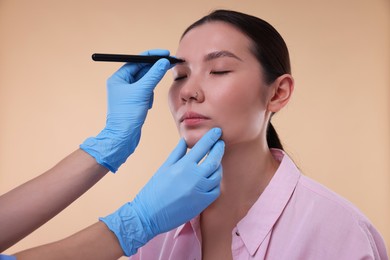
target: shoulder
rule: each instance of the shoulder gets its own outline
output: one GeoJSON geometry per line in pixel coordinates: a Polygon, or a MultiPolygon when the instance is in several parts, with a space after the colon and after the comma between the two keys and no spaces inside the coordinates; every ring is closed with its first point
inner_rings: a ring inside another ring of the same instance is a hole
{"type": "Polygon", "coordinates": [[[352,225],[362,228],[372,227],[372,224],[363,212],[347,199],[341,196],[327,187],[312,179],[304,175],[301,175],[296,190],[297,199],[302,200],[308,205],[307,209],[321,212],[325,218],[335,219],[339,219],[340,222],[347,221],[352,225]]]}
{"type": "Polygon", "coordinates": [[[366,216],[356,207],[352,203],[323,185],[312,179],[302,174],[287,154],[282,151],[273,149],[272,152],[275,158],[281,162],[279,168],[269,186],[275,185],[274,191],[278,192],[272,194],[271,199],[275,198],[281,190],[285,193],[287,188],[292,189],[290,195],[284,205],[283,212],[280,217],[279,222],[283,222],[287,220],[290,224],[302,226],[304,232],[321,231],[319,234],[326,234],[331,236],[335,236],[339,235],[341,237],[343,232],[351,234],[355,231],[363,235],[371,233],[374,228],[366,216]],[[291,182],[291,186],[286,184],[291,182]]]}
{"type": "Polygon", "coordinates": [[[272,181],[277,182],[279,190],[283,183],[283,190],[288,186],[284,183],[287,183],[286,179],[290,179],[294,178],[292,184],[294,184],[292,193],[286,206],[287,208],[299,210],[302,213],[319,215],[319,217],[323,216],[325,219],[328,215],[341,220],[345,218],[350,222],[357,223],[369,223],[369,221],[361,211],[350,202],[344,198],[323,185],[301,173],[301,172],[287,154],[279,150],[273,149],[272,152],[275,158],[281,162],[279,168],[272,181]]]}
{"type": "MultiPolygon", "coordinates": [[[[282,241],[284,245],[292,243],[299,248],[322,251],[326,248],[327,255],[341,255],[343,251],[347,255],[346,259],[356,259],[350,257],[354,252],[356,255],[369,255],[374,256],[378,259],[387,259],[386,249],[384,244],[384,240],[366,216],[356,207],[350,202],[323,185],[302,174],[287,154],[279,150],[272,150],[274,157],[282,162],[278,170],[270,184],[274,181],[278,190],[282,189],[286,194],[286,187],[292,187],[281,184],[287,183],[287,179],[292,179],[294,184],[292,193],[284,205],[283,210],[273,228],[273,236],[278,241],[282,241]]],[[[278,195],[273,192],[272,201],[278,195]]]]}
{"type": "Polygon", "coordinates": [[[323,210],[336,210],[337,213],[349,215],[352,219],[363,221],[368,221],[364,214],[354,205],[349,201],[333,191],[323,185],[304,175],[301,175],[300,179],[296,188],[296,195],[299,199],[303,199],[306,202],[318,207],[323,210]]]}
{"type": "Polygon", "coordinates": [[[352,203],[321,184],[303,175],[301,175],[291,200],[286,207],[286,213],[289,217],[294,216],[292,221],[303,226],[301,232],[309,237],[308,241],[313,245],[317,243],[321,244],[325,243],[329,243],[333,248],[337,248],[337,253],[346,252],[370,252],[370,255],[378,256],[378,260],[380,255],[386,255],[386,251],[383,239],[367,217],[352,203]]]}
{"type": "Polygon", "coordinates": [[[365,215],[354,205],[349,201],[323,185],[313,180],[306,176],[302,175],[297,185],[296,189],[292,198],[303,214],[305,213],[311,215],[314,221],[317,219],[322,223],[336,225],[338,224],[347,227],[360,229],[363,231],[372,227],[371,223],[365,215]]]}

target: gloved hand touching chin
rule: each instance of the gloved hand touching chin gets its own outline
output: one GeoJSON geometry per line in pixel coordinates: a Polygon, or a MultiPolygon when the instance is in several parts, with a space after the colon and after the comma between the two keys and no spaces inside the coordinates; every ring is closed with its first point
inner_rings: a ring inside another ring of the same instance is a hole
{"type": "MultiPolygon", "coordinates": [[[[124,163],[129,156],[133,153],[140,140],[141,128],[145,120],[148,110],[152,107],[153,101],[153,90],[160,81],[171,66],[167,59],[161,59],[154,64],[127,63],[109,78],[107,82],[108,106],[106,122],[105,128],[95,137],[91,137],[85,140],[80,146],[81,149],[88,153],[97,160],[97,162],[107,168],[112,172],[116,172],[120,165],[124,163]]],[[[170,51],[164,50],[151,50],[143,53],[143,55],[151,55],[168,56],[170,51]]]]}
{"type": "Polygon", "coordinates": [[[138,194],[134,200],[124,205],[111,215],[101,219],[117,237],[126,256],[136,253],[137,249],[142,246],[155,236],[159,234],[170,230],[190,220],[199,214],[220,195],[220,183],[222,176],[221,160],[224,152],[224,142],[220,139],[222,129],[214,128],[204,135],[188,153],[186,142],[182,139],[166,161],[138,194]],[[200,161],[206,156],[204,160],[200,161]]]}

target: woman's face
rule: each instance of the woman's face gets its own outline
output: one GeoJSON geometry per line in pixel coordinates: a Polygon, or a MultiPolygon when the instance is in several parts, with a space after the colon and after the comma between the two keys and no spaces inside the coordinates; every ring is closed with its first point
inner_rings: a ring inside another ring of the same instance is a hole
{"type": "Polygon", "coordinates": [[[184,59],[185,63],[180,63],[173,68],[174,81],[169,91],[169,101],[170,109],[180,134],[186,141],[190,148],[209,130],[214,127],[221,127],[223,134],[223,139],[227,146],[239,143],[251,141],[259,137],[265,131],[268,118],[266,108],[268,88],[264,82],[261,65],[250,51],[251,40],[233,26],[222,22],[210,22],[191,29],[182,39],[177,50],[176,56],[184,59]]]}

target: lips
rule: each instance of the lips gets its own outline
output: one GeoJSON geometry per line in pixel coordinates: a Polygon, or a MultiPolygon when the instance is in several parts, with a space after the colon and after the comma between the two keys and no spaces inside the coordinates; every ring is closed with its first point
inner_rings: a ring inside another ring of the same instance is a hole
{"type": "Polygon", "coordinates": [[[185,122],[189,123],[202,122],[200,121],[211,119],[201,114],[196,113],[191,111],[188,111],[184,113],[182,117],[181,115],[179,122],[181,123],[185,122]]]}

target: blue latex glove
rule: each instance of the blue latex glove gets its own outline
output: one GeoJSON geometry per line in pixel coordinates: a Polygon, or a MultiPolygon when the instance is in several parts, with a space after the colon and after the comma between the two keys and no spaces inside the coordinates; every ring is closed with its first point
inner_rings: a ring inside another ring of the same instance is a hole
{"type": "MultiPolygon", "coordinates": [[[[153,90],[160,81],[171,66],[167,59],[161,59],[153,65],[149,64],[126,64],[108,79],[107,83],[108,105],[106,124],[105,128],[95,137],[91,137],[85,140],[79,147],[88,153],[97,160],[97,162],[115,173],[119,168],[134,151],[139,142],[141,133],[141,128],[147,115],[148,109],[152,108],[153,98],[153,90]]],[[[164,56],[169,55],[169,51],[165,50],[153,50],[143,53],[143,55],[157,55],[164,56]]]]}
{"type": "Polygon", "coordinates": [[[199,214],[219,196],[222,171],[221,161],[224,151],[224,142],[219,139],[222,131],[218,128],[214,128],[204,135],[192,149],[187,153],[187,146],[183,138],[166,161],[138,194],[134,200],[124,205],[114,213],[104,218],[100,218],[117,237],[126,256],[135,254],[138,248],[147,243],[150,239],[159,234],[170,230],[190,220],[199,214]],[[207,157],[200,163],[204,156],[207,157]]]}
{"type": "Polygon", "coordinates": [[[11,256],[2,254],[0,254],[0,260],[16,260],[16,257],[15,256],[11,256]]]}

